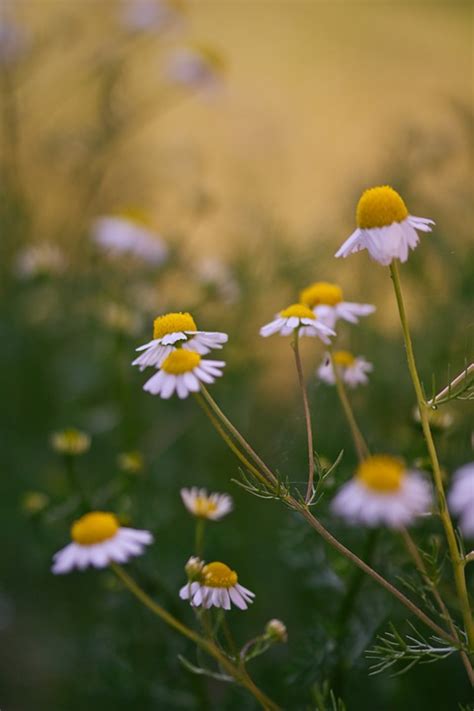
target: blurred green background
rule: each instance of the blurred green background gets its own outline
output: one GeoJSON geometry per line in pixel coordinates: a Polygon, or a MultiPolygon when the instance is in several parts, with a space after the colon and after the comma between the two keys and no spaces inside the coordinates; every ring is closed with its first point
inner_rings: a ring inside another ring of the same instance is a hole
{"type": "MultiPolygon", "coordinates": [[[[176,657],[194,651],[123,592],[108,572],[89,571],[56,578],[50,572],[51,555],[65,544],[78,507],[62,461],[50,446],[51,433],[74,425],[91,435],[91,449],[77,460],[77,474],[95,505],[113,509],[134,526],[153,530],[157,544],[128,567],[173,613],[191,623],[191,610],[176,597],[193,544],[193,524],[178,495],[182,486],[199,485],[234,495],[235,513],[208,528],[206,558],[226,560],[258,597],[249,612],[228,614],[239,643],[259,633],[272,616],[286,621],[290,641],[249,666],[255,680],[286,709],[316,709],[317,686],[328,680],[349,709],[456,709],[470,698],[458,658],[416,668],[404,676],[369,676],[364,651],[392,619],[403,624],[404,610],[366,580],[349,618],[341,626],[341,604],[353,571],[281,505],[253,498],[230,481],[237,476],[237,465],[192,400],[164,402],[141,391],[146,376],[129,366],[137,346],[150,340],[153,317],[170,310],[192,310],[201,329],[228,331],[225,377],[211,390],[226,412],[281,475],[303,484],[306,471],[305,433],[291,351],[285,339],[260,339],[257,330],[313,280],[339,281],[348,300],[375,303],[378,311],[358,327],[341,327],[340,343],[375,363],[370,387],[355,392],[353,402],[371,449],[400,454],[415,463],[426,455],[412,411],[414,405],[388,272],[362,254],[337,262],[332,255],[353,229],[357,197],[367,186],[389,183],[402,193],[412,214],[433,218],[437,223],[402,270],[420,369],[426,387],[442,386],[472,358],[474,274],[472,192],[472,5],[468,2],[360,2],[240,1],[164,3],[143,0],[62,2],[0,2],[1,153],[0,198],[0,309],[2,389],[0,507],[4,544],[0,580],[0,704],[2,711],[111,709],[253,709],[253,701],[237,689],[189,675],[176,657]],[[158,267],[137,258],[106,254],[90,237],[97,217],[133,210],[167,244],[168,258],[158,267]],[[118,454],[139,450],[145,466],[138,474],[120,469],[118,454]],[[180,75],[175,66],[183,55],[193,60],[180,75]]],[[[303,351],[319,455],[333,462],[342,448],[345,455],[320,506],[321,519],[359,554],[366,548],[367,533],[342,526],[326,509],[334,488],[350,476],[356,460],[334,392],[313,377],[324,347],[310,342],[303,351]]],[[[446,474],[472,458],[472,406],[460,401],[451,406],[452,423],[437,434],[446,474]]],[[[374,565],[391,579],[409,572],[410,566],[396,534],[380,534],[374,565]]],[[[435,522],[424,522],[417,535],[426,543],[441,534],[435,522]]],[[[448,566],[442,592],[452,601],[448,566]]]]}

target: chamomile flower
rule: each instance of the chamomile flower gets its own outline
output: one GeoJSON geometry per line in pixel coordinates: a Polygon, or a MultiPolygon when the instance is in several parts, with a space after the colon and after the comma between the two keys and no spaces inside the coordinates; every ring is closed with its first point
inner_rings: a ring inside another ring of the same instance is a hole
{"type": "Polygon", "coordinates": [[[222,376],[222,369],[225,365],[225,361],[209,360],[203,360],[199,354],[191,350],[178,349],[170,353],[162,363],[159,371],[146,382],[143,389],[154,395],[159,395],[163,399],[169,399],[175,391],[180,399],[188,397],[189,393],[200,391],[200,382],[213,383],[217,377],[222,376]]]}
{"type": "Polygon", "coordinates": [[[64,430],[55,432],[51,436],[51,445],[56,453],[71,456],[78,456],[84,454],[90,449],[91,441],[91,436],[84,432],[74,428],[68,428],[64,430]]]}
{"type": "Polygon", "coordinates": [[[336,284],[328,282],[315,282],[300,292],[300,302],[306,305],[314,311],[319,320],[330,328],[334,328],[338,319],[342,319],[352,323],[358,323],[359,317],[369,315],[377,309],[374,305],[343,301],[343,292],[340,286],[336,284]]]}
{"type": "Polygon", "coordinates": [[[22,250],[17,257],[15,265],[15,271],[19,278],[24,279],[34,278],[40,276],[47,276],[60,275],[65,271],[67,264],[65,256],[61,249],[52,243],[42,242],[42,243],[31,245],[22,250]]]}
{"type": "Polygon", "coordinates": [[[159,367],[164,360],[175,350],[181,347],[186,350],[190,350],[203,355],[209,353],[211,349],[221,349],[228,339],[228,335],[220,332],[199,331],[191,314],[184,312],[170,313],[157,317],[154,322],[153,339],[135,350],[144,352],[133,361],[131,365],[138,365],[141,371],[150,366],[159,367]]]}
{"type": "Polygon", "coordinates": [[[474,461],[461,467],[454,473],[453,482],[448,498],[449,505],[452,512],[459,517],[459,526],[463,534],[467,538],[474,538],[474,461]]]}
{"type": "Polygon", "coordinates": [[[169,58],[165,71],[167,79],[173,83],[185,87],[196,89],[214,90],[219,87],[226,63],[220,53],[207,46],[179,47],[169,58]]]}
{"type": "Polygon", "coordinates": [[[371,257],[382,265],[388,266],[394,258],[404,262],[408,259],[409,249],[414,250],[420,240],[417,231],[430,232],[433,220],[410,215],[402,198],[394,189],[388,186],[381,186],[366,190],[362,195],[359,201],[356,212],[357,228],[336,253],[335,257],[346,257],[363,249],[367,249],[371,257]]]}
{"type": "MultiPolygon", "coordinates": [[[[348,351],[340,351],[333,352],[333,359],[342,379],[349,387],[353,388],[360,384],[368,384],[368,379],[367,374],[373,370],[373,365],[361,356],[356,357],[348,351]]],[[[317,371],[318,378],[328,384],[335,384],[336,380],[334,370],[329,353],[326,353],[323,362],[317,371]]]]}
{"type": "Polygon", "coordinates": [[[115,255],[132,255],[154,266],[158,266],[164,262],[168,254],[168,248],[162,239],[152,228],[147,218],[138,211],[131,210],[119,215],[104,216],[95,220],[92,229],[92,236],[95,242],[110,254],[115,255]]]}
{"type": "Polygon", "coordinates": [[[334,330],[323,323],[320,322],[318,318],[308,306],[298,303],[289,306],[275,315],[275,319],[261,328],[259,333],[263,337],[267,337],[278,333],[283,336],[292,335],[297,330],[299,335],[318,337],[326,344],[330,343],[329,336],[336,336],[334,330]]]}
{"type": "Polygon", "coordinates": [[[229,610],[232,603],[241,610],[247,609],[255,596],[252,592],[238,583],[238,574],[222,562],[215,561],[203,566],[198,580],[190,581],[182,587],[179,593],[181,599],[188,600],[193,607],[200,607],[209,608],[213,606],[229,610]]]}
{"type": "Polygon", "coordinates": [[[192,487],[191,489],[185,488],[181,489],[181,497],[185,506],[190,513],[199,518],[203,518],[213,520],[219,520],[231,511],[233,507],[233,502],[231,497],[227,494],[215,493],[208,494],[205,488],[192,487]]]}
{"type": "Polygon", "coordinates": [[[416,517],[429,512],[432,500],[431,488],[418,471],[407,470],[401,460],[388,455],[372,455],[360,463],[352,480],[342,486],[332,502],[332,510],[351,524],[359,524],[371,527],[383,525],[393,528],[399,528],[409,525],[416,517]]]}
{"type": "Polygon", "coordinates": [[[82,570],[90,566],[98,568],[105,568],[110,562],[125,563],[129,558],[143,554],[145,546],[153,543],[153,537],[150,531],[121,527],[115,515],[107,512],[95,511],[86,514],[76,521],[71,528],[71,537],[73,541],[53,556],[52,572],[56,574],[68,573],[75,568],[82,570]]]}
{"type": "Polygon", "coordinates": [[[180,12],[181,8],[181,3],[177,0],[122,0],[122,7],[121,18],[123,26],[128,30],[132,32],[163,32],[181,21],[182,17],[180,12]]]}

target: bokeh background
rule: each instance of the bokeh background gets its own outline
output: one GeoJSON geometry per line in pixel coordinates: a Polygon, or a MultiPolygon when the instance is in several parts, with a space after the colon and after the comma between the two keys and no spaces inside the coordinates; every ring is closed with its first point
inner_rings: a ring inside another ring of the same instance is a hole
{"type": "MultiPolygon", "coordinates": [[[[423,464],[424,448],[416,422],[388,270],[370,262],[365,252],[340,262],[332,255],[354,228],[354,208],[360,192],[368,186],[389,183],[403,194],[411,212],[437,221],[402,271],[423,383],[442,387],[472,359],[473,319],[472,5],[468,2],[244,1],[85,0],[81,2],[0,0],[1,171],[0,180],[1,451],[0,508],[3,541],[0,583],[0,706],[4,711],[110,709],[253,709],[253,703],[237,689],[189,675],[176,657],[194,651],[137,605],[105,571],[54,578],[50,572],[50,556],[65,544],[78,504],[61,458],[50,446],[51,433],[73,425],[91,435],[91,447],[77,462],[77,476],[96,505],[116,510],[126,522],[154,531],[157,544],[130,568],[148,590],[189,623],[192,613],[176,596],[193,543],[193,522],[180,503],[179,487],[195,484],[233,493],[236,513],[208,530],[206,556],[227,561],[258,596],[250,612],[229,614],[240,642],[259,632],[271,616],[286,621],[290,643],[272,650],[250,668],[254,677],[286,709],[325,709],[321,687],[327,681],[350,709],[456,709],[470,700],[461,665],[453,658],[397,676],[370,676],[364,651],[392,619],[403,623],[404,611],[366,581],[346,620],[340,608],[353,571],[280,505],[255,499],[231,482],[238,468],[193,401],[165,403],[141,391],[145,376],[129,366],[136,347],[150,339],[153,317],[169,310],[192,310],[201,328],[229,332],[226,375],[213,389],[216,399],[274,467],[297,484],[305,478],[306,466],[304,426],[290,347],[283,339],[260,340],[257,330],[313,280],[338,281],[348,300],[375,303],[378,311],[357,328],[342,328],[339,341],[376,365],[370,387],[354,393],[354,404],[371,447],[423,464]],[[98,218],[119,214],[151,231],[168,252],[160,264],[132,255],[111,254],[93,240],[98,218]],[[123,452],[139,452],[144,465],[135,473],[123,466],[123,452]]],[[[303,351],[319,454],[332,462],[343,448],[344,456],[319,507],[322,519],[359,553],[367,546],[366,533],[343,528],[326,510],[331,491],[350,475],[356,459],[333,391],[315,381],[323,347],[311,342],[303,351]]],[[[456,401],[437,436],[446,473],[472,458],[472,406],[456,401]]],[[[410,569],[398,537],[381,533],[374,556],[378,568],[394,579],[410,569]]],[[[437,523],[424,523],[419,536],[437,541],[437,523]]],[[[449,573],[441,583],[449,600],[449,573]]]]}

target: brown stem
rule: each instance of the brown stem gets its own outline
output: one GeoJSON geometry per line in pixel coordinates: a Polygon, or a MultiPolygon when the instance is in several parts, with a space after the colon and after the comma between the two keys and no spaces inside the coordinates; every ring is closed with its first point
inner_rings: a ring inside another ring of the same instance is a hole
{"type": "Polygon", "coordinates": [[[294,338],[293,347],[298,378],[302,396],[307,435],[308,451],[308,480],[305,500],[307,504],[312,498],[314,487],[314,472],[315,468],[314,459],[314,450],[312,426],[309,406],[307,392],[304,377],[299,346],[299,335],[297,331],[294,338]]]}

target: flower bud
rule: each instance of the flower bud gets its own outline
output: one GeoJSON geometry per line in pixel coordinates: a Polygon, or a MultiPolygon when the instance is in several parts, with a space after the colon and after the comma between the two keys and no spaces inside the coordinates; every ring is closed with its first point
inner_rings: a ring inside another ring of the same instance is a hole
{"type": "Polygon", "coordinates": [[[91,439],[88,434],[74,428],[69,428],[62,431],[53,433],[51,437],[51,443],[52,447],[57,453],[72,456],[78,456],[85,453],[89,450],[91,439]]]}
{"type": "Polygon", "coordinates": [[[204,566],[204,562],[200,558],[195,556],[191,556],[187,562],[185,566],[185,571],[187,575],[189,581],[200,580],[202,572],[204,566]]]}
{"type": "Polygon", "coordinates": [[[271,619],[266,625],[265,629],[265,633],[275,641],[277,642],[286,643],[288,638],[287,629],[285,625],[281,620],[277,619],[271,619]]]}

